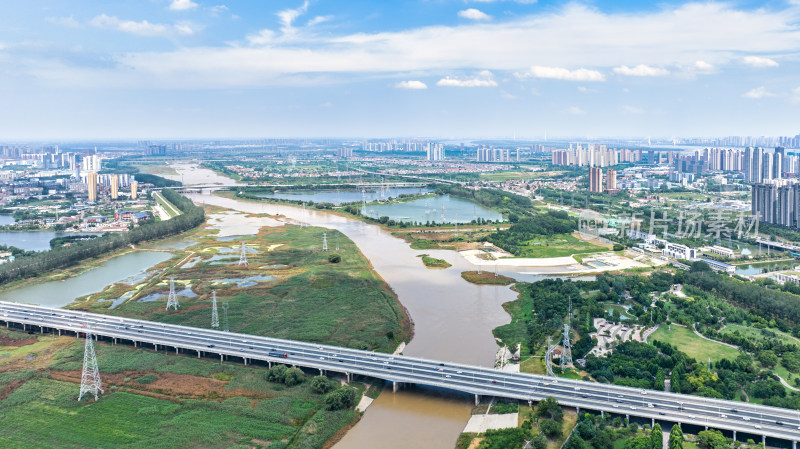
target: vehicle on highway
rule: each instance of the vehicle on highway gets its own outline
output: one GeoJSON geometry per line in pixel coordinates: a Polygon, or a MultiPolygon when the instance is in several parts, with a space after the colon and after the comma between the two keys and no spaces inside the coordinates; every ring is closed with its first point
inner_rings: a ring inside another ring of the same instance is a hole
{"type": "Polygon", "coordinates": [[[268,356],[282,358],[288,358],[288,354],[274,351],[272,351],[268,353],[268,356]]]}

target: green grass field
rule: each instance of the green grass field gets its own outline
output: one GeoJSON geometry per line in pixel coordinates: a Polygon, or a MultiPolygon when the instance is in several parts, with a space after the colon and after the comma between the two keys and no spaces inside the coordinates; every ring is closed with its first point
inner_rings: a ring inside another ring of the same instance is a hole
{"type": "Polygon", "coordinates": [[[178,209],[158,192],[154,192],[153,195],[158,203],[169,216],[171,218],[180,215],[181,211],[178,209]]]}
{"type": "MultiPolygon", "coordinates": [[[[189,448],[229,448],[233,447],[284,448],[320,448],[343,427],[354,422],[357,413],[352,410],[327,411],[321,395],[313,392],[308,381],[292,387],[265,381],[265,368],[220,363],[216,361],[99,343],[96,347],[98,362],[105,391],[96,403],[87,399],[77,402],[84,341],[66,337],[34,337],[37,342],[19,347],[16,351],[35,346],[37,358],[0,357],[0,398],[0,429],[0,447],[17,448],[189,448]],[[19,369],[24,363],[35,369],[19,369]],[[148,382],[137,382],[146,376],[148,382]]],[[[0,349],[0,356],[8,352],[0,349]]]]}
{"type": "Polygon", "coordinates": [[[698,361],[704,363],[710,358],[713,363],[724,358],[734,360],[740,353],[738,350],[721,344],[706,340],[694,334],[689,328],[679,326],[672,324],[671,330],[667,330],[667,326],[663,325],[649,337],[648,341],[657,340],[677,346],[681,350],[698,361]]]}
{"type": "Polygon", "coordinates": [[[522,252],[519,257],[538,258],[563,257],[575,254],[585,254],[608,251],[608,248],[592,244],[581,240],[570,234],[556,234],[551,236],[542,236],[525,242],[521,247],[522,252]]]}

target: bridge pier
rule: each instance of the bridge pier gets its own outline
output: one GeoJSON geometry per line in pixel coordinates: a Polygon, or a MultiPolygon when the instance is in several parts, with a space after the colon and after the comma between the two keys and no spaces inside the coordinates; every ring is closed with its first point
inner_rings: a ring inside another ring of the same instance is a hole
{"type": "Polygon", "coordinates": [[[176,346],[175,349],[176,354],[180,353],[179,352],[179,350],[176,346]]]}
{"type": "Polygon", "coordinates": [[[737,434],[736,430],[733,430],[733,435],[732,439],[735,443],[737,434]]]}
{"type": "Polygon", "coordinates": [[[134,340],[133,343],[134,343],[134,347],[137,347],[137,341],[134,340]]]}
{"type": "Polygon", "coordinates": [[[222,363],[223,360],[223,354],[220,354],[220,359],[222,363]]]}
{"type": "Polygon", "coordinates": [[[705,430],[708,430],[708,426],[706,426],[708,425],[704,426],[705,430]]]}
{"type": "Polygon", "coordinates": [[[271,361],[268,361],[268,367],[270,370],[272,366],[271,361]]]}
{"type": "MultiPolygon", "coordinates": [[[[244,365],[247,366],[247,358],[243,358],[244,365]]],[[[176,351],[177,353],[177,350],[176,351]]]]}
{"type": "Polygon", "coordinates": [[[58,335],[61,336],[61,331],[62,330],[58,329],[58,335]]]}
{"type": "Polygon", "coordinates": [[[655,426],[655,418],[651,418],[651,428],[655,426]]]}
{"type": "Polygon", "coordinates": [[[762,443],[765,447],[766,443],[766,436],[764,435],[762,435],[762,443]]]}
{"type": "Polygon", "coordinates": [[[797,441],[793,441],[792,444],[792,449],[797,449],[797,441]]]}
{"type": "Polygon", "coordinates": [[[346,383],[348,383],[348,385],[351,381],[351,374],[349,373],[345,373],[346,377],[346,383]]]}
{"type": "Polygon", "coordinates": [[[157,353],[158,351],[158,344],[155,344],[154,342],[154,349],[157,353]]]}
{"type": "Polygon", "coordinates": [[[200,358],[201,354],[201,353],[198,349],[197,351],[197,357],[200,358]]]}
{"type": "Polygon", "coordinates": [[[323,369],[320,368],[320,370],[319,368],[320,376],[324,375],[324,373],[323,369]]]}
{"type": "Polygon", "coordinates": [[[115,337],[113,337],[113,343],[111,344],[116,344],[117,342],[117,338],[115,337]]]}
{"type": "Polygon", "coordinates": [[[478,406],[480,402],[480,395],[476,394],[475,395],[475,406],[478,406]]]}
{"type": "Polygon", "coordinates": [[[395,381],[393,381],[393,393],[396,393],[398,391],[399,387],[399,383],[395,381]]]}
{"type": "Polygon", "coordinates": [[[601,417],[605,418],[604,417],[604,411],[601,410],[601,417]]]}

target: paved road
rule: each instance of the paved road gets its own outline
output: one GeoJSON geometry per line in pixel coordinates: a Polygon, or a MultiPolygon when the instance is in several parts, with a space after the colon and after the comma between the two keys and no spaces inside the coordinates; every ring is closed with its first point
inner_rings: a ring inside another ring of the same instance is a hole
{"type": "Polygon", "coordinates": [[[410,383],[451,389],[472,394],[537,401],[547,396],[554,396],[562,405],[621,415],[625,415],[725,429],[794,441],[800,440],[800,411],[678,394],[522,373],[503,372],[490,368],[357,350],[339,347],[226,332],[59,309],[5,302],[0,301],[0,323],[21,325],[30,330],[57,330],[73,333],[89,332],[100,337],[127,341],[204,355],[232,358],[248,363],[255,361],[281,363],[326,371],[363,375],[400,383],[410,383]]]}

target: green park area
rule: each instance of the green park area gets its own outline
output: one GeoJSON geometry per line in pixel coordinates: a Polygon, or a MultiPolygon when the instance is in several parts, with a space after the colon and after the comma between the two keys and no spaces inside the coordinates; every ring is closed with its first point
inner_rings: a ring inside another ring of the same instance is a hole
{"type": "Polygon", "coordinates": [[[432,257],[427,254],[423,254],[418,257],[421,257],[423,262],[426,267],[431,268],[441,268],[439,269],[447,268],[452,265],[445,260],[432,257]]]}
{"type": "Polygon", "coordinates": [[[678,347],[683,352],[701,362],[706,362],[710,359],[713,363],[725,358],[732,360],[736,358],[740,353],[737,349],[713,341],[707,340],[697,335],[689,328],[673,324],[671,326],[663,325],[650,336],[648,340],[657,340],[678,347]]]}
{"type": "Polygon", "coordinates": [[[526,241],[519,246],[519,257],[539,258],[562,257],[566,257],[575,254],[585,254],[608,251],[608,248],[596,245],[582,240],[576,237],[572,234],[555,234],[547,236],[538,236],[532,239],[526,241]]]}

